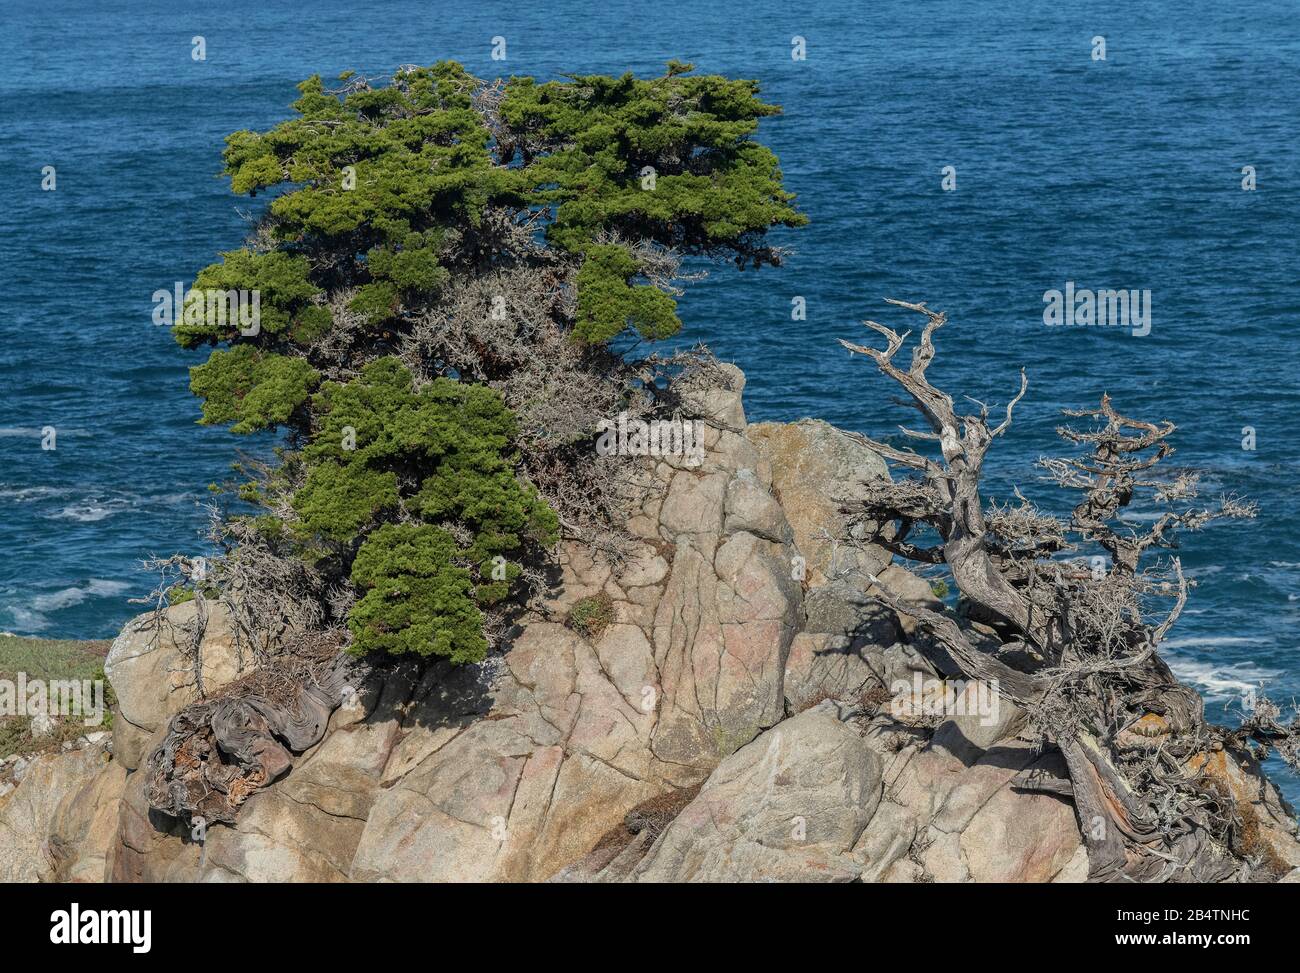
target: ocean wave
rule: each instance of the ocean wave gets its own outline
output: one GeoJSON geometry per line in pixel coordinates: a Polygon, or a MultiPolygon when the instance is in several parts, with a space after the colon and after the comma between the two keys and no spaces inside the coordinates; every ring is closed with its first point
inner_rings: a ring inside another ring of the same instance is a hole
{"type": "Polygon", "coordinates": [[[48,627],[50,623],[46,616],[30,609],[19,606],[9,606],[7,610],[13,621],[15,627],[20,634],[24,634],[38,632],[48,627]]]}
{"type": "Polygon", "coordinates": [[[1161,647],[1169,649],[1192,648],[1214,648],[1232,645],[1242,645],[1259,644],[1259,638],[1239,636],[1186,636],[1178,638],[1170,639],[1161,643],[1161,647]]]}
{"type": "Polygon", "coordinates": [[[88,501],[83,503],[67,505],[57,512],[45,515],[47,519],[62,520],[72,520],[80,522],[98,522],[123,511],[132,509],[136,504],[123,498],[114,498],[107,501],[88,501]]]}
{"type": "Polygon", "coordinates": [[[6,500],[18,503],[24,503],[41,499],[61,496],[67,494],[67,490],[45,486],[28,487],[0,488],[0,500],[6,500]]]}
{"type": "Polygon", "coordinates": [[[1219,702],[1246,695],[1266,684],[1280,675],[1279,671],[1264,669],[1251,663],[1238,663],[1221,665],[1197,660],[1182,658],[1170,658],[1169,666],[1177,677],[1197,688],[1208,702],[1219,702]]]}
{"type": "MultiPolygon", "coordinates": [[[[96,522],[126,511],[141,509],[155,509],[170,510],[185,504],[195,502],[199,496],[194,491],[164,493],[150,496],[146,495],[94,493],[77,498],[41,515],[46,520],[71,520],[79,522],[96,522]]],[[[69,491],[51,490],[45,494],[23,497],[20,502],[30,499],[53,499],[67,497],[69,491]]]]}
{"type": "Polygon", "coordinates": [[[108,579],[92,578],[81,584],[70,586],[36,595],[23,604],[10,604],[5,609],[11,617],[14,625],[19,631],[28,633],[41,631],[51,626],[49,615],[81,604],[92,598],[116,598],[131,590],[131,585],[125,582],[108,579]]]}
{"type": "Polygon", "coordinates": [[[31,608],[37,612],[42,614],[77,605],[92,597],[111,597],[122,594],[131,588],[126,582],[91,578],[83,587],[73,586],[34,597],[31,601],[31,608]]]}

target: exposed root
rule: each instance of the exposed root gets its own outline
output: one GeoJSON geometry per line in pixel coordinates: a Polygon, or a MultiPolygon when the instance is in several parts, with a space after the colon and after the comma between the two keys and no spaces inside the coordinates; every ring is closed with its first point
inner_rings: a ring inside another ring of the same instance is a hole
{"type": "Polygon", "coordinates": [[[240,806],[250,795],[283,775],[292,765],[294,754],[303,752],[323,738],[332,711],[347,700],[365,674],[365,667],[339,650],[340,640],[336,632],[333,637],[298,638],[270,663],[182,710],[171,720],[165,739],[147,758],[145,795],[151,807],[170,815],[234,823],[240,806]]]}

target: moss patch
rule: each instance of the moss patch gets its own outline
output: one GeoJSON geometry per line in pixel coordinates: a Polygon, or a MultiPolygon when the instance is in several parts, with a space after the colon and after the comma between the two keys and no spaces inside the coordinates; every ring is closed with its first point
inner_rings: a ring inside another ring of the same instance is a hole
{"type": "Polygon", "coordinates": [[[597,639],[614,619],[614,607],[612,599],[606,593],[602,592],[596,595],[581,599],[575,603],[568,616],[569,625],[580,634],[591,640],[597,639]]]}

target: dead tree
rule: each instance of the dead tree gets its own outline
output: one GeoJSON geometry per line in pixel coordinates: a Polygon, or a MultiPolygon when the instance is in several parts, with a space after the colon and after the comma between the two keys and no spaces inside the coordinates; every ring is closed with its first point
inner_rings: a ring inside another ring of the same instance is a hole
{"type": "Polygon", "coordinates": [[[1070,779],[1021,783],[1073,797],[1094,880],[1232,880],[1258,876],[1233,834],[1243,826],[1223,791],[1192,769],[1197,755],[1254,741],[1294,760],[1296,723],[1284,726],[1267,700],[1243,729],[1232,732],[1205,723],[1199,695],[1179,683],[1156,651],[1185,605],[1189,586],[1176,556],[1162,561],[1155,552],[1175,547],[1177,530],[1197,530],[1216,518],[1252,517],[1255,507],[1229,496],[1210,507],[1194,506],[1197,482],[1189,473],[1162,480],[1152,470],[1171,453],[1172,423],[1141,422],[1118,413],[1106,395],[1098,408],[1065,413],[1081,424],[1057,429],[1064,441],[1088,450],[1082,457],[1040,460],[1049,480],[1083,495],[1068,517],[1043,512],[1017,490],[1014,503],[986,505],[979,488],[984,457],[994,440],[1005,433],[1027,388],[1026,375],[996,425],[983,402],[963,414],[926,376],[935,354],[934,337],[947,318],[921,304],[888,302],[924,316],[926,323],[906,369],[894,362],[909,336],[869,320],[864,324],[887,341],[884,350],[841,340],[850,351],[870,357],[909,397],[898,402],[920,411],[928,429],[900,428],[904,437],[937,446],[938,457],[862,437],[865,443],[908,475],[894,482],[869,483],[860,500],[844,508],[853,523],[868,526],[868,540],[907,560],[946,567],[961,594],[960,613],[940,613],[911,606],[884,592],[895,609],[915,617],[946,647],[967,678],[988,682],[1006,699],[1025,709],[1042,742],[1060,748],[1070,779]],[[1138,497],[1147,497],[1168,509],[1143,533],[1120,517],[1138,497]],[[1004,646],[997,653],[977,649],[967,618],[996,630],[1004,646]]]}

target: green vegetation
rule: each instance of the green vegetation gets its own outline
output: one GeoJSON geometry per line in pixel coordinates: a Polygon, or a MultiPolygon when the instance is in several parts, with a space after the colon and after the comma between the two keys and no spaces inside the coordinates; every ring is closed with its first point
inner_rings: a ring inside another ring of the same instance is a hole
{"type": "Polygon", "coordinates": [[[72,719],[57,721],[54,734],[37,740],[30,733],[30,718],[25,716],[0,716],[0,759],[15,753],[27,753],[58,748],[65,740],[74,740],[90,731],[111,729],[114,698],[102,666],[109,643],[100,641],[52,640],[0,635],[0,679],[16,684],[20,672],[30,681],[103,681],[105,710],[102,724],[88,728],[74,713],[72,719]]]}
{"type": "Polygon", "coordinates": [[[580,340],[593,343],[606,341],[614,337],[629,323],[645,339],[660,339],[670,337],[680,329],[680,322],[676,315],[676,302],[668,295],[651,286],[633,286],[628,281],[639,272],[635,259],[623,248],[611,245],[593,245],[586,250],[586,257],[577,275],[578,319],[574,334],[580,340]]]}
{"type": "Polygon", "coordinates": [[[303,360],[277,355],[268,355],[247,344],[239,344],[228,351],[215,350],[206,364],[191,369],[191,387],[194,393],[203,398],[203,424],[231,424],[232,432],[245,433],[284,424],[307,400],[319,377],[313,368],[303,360]]]}
{"type": "Polygon", "coordinates": [[[109,643],[104,641],[54,640],[5,635],[0,635],[0,679],[14,679],[20,671],[32,679],[53,680],[94,679],[100,677],[109,643]]]}
{"type": "Polygon", "coordinates": [[[589,639],[596,639],[614,619],[614,606],[609,594],[601,593],[578,600],[569,613],[569,622],[572,628],[589,639]]]}
{"type": "MultiPolygon", "coordinates": [[[[582,465],[572,426],[594,428],[592,404],[563,400],[567,388],[613,405],[633,394],[607,345],[626,334],[647,340],[669,338],[681,329],[673,278],[682,257],[724,258],[741,268],[780,264],[781,250],[765,241],[770,227],[802,225],[773,154],[753,139],[760,119],[780,111],[759,99],[755,82],[691,75],[691,67],[674,61],[662,78],[576,76],[544,84],[525,77],[487,85],[451,61],[402,71],[381,85],[347,72],[333,91],[316,76],[301,83],[294,117],[265,132],[239,131],[228,137],[222,160],[235,193],[274,193],[254,236],[197,275],[195,289],[258,294],[258,327],[244,328],[237,314],[209,315],[189,300],[173,331],[182,347],[215,346],[206,362],[191,369],[191,390],[202,399],[202,423],[228,425],[236,434],[279,429],[289,435],[278,462],[237,492],[267,512],[232,520],[229,547],[302,564],[311,577],[294,596],[317,598],[346,587],[347,617],[355,651],[479,660],[487,650],[484,613],[508,602],[559,535],[555,496],[581,490],[540,491],[535,472],[582,465]],[[529,409],[530,444],[561,428],[564,447],[546,458],[520,450],[520,407],[529,409]],[[543,347],[564,365],[540,378],[518,374],[543,347]],[[506,317],[508,303],[538,318],[506,317]],[[570,351],[557,353],[551,333],[561,334],[570,351]],[[582,382],[562,369],[583,369],[582,382]]],[[[301,570],[250,568],[247,555],[240,578],[300,578],[301,570]]]]}

